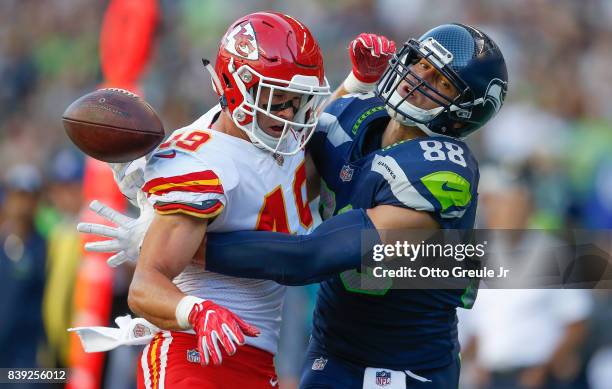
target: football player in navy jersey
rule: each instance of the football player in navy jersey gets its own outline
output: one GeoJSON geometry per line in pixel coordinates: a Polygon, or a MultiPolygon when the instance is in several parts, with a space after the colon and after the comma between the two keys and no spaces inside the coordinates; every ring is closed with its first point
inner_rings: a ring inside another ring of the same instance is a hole
{"type": "Polygon", "coordinates": [[[456,307],[472,307],[476,290],[402,290],[398,289],[374,290],[362,289],[357,268],[361,266],[362,231],[370,229],[472,229],[474,224],[479,176],[477,162],[462,139],[488,122],[501,109],[507,89],[507,73],[504,58],[498,46],[480,29],[460,24],[445,24],[432,29],[419,38],[407,41],[393,56],[370,92],[373,81],[358,73],[363,64],[352,51],[353,71],[320,117],[319,124],[307,148],[321,183],[321,209],[324,220],[310,235],[296,236],[262,231],[209,235],[206,250],[206,270],[242,277],[269,279],[291,285],[321,282],[314,315],[313,332],[300,385],[304,388],[457,388],[460,368],[456,307]]]}

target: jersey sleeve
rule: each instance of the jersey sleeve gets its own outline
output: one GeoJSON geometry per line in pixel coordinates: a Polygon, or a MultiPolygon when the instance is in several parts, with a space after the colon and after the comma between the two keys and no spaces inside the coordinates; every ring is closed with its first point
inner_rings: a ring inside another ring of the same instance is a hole
{"type": "MultiPolygon", "coordinates": [[[[396,146],[397,150],[387,153],[376,154],[372,162],[371,170],[378,174],[378,181],[376,197],[376,204],[388,204],[432,213],[438,221],[461,218],[477,199],[478,172],[476,163],[466,146],[457,142],[451,147],[458,152],[451,157],[455,160],[450,162],[446,156],[443,160],[444,141],[438,141],[441,146],[437,154],[427,160],[428,145],[421,146],[420,141],[413,141],[409,144],[396,146]],[[462,155],[458,153],[459,147],[464,147],[462,155]]],[[[432,142],[428,140],[423,142],[432,142]]]]}
{"type": "Polygon", "coordinates": [[[189,152],[176,148],[170,148],[161,153],[154,153],[145,169],[145,183],[143,190],[157,213],[164,214],[182,213],[201,218],[211,218],[220,214],[227,205],[228,198],[227,193],[237,185],[238,176],[235,172],[235,167],[230,159],[214,150],[199,150],[198,153],[189,152]]]}

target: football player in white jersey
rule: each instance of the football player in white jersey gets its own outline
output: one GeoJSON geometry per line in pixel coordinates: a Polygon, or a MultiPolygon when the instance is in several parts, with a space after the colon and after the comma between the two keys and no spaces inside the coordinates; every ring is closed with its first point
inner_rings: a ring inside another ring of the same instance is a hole
{"type": "Polygon", "coordinates": [[[313,224],[305,192],[306,180],[302,148],[312,133],[317,121],[318,109],[329,93],[319,46],[307,28],[294,18],[276,12],[259,12],[245,16],[232,24],[221,41],[214,70],[208,65],[220,103],[192,124],[175,132],[153,152],[145,168],[143,190],[156,211],[143,243],[128,298],[131,310],[162,329],[144,349],[138,379],[140,388],[217,388],[228,387],[269,388],[276,380],[273,362],[278,336],[283,287],[273,282],[235,278],[205,271],[201,265],[192,263],[207,231],[266,230],[302,234],[313,224]],[[222,347],[228,356],[246,342],[239,354],[216,369],[205,365],[221,363],[222,347]]]}

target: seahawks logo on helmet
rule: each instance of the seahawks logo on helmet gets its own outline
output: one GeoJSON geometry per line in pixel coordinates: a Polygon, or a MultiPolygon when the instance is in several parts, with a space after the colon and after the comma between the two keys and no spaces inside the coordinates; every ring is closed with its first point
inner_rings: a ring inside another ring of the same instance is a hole
{"type": "Polygon", "coordinates": [[[485,99],[483,105],[490,103],[493,107],[496,114],[499,111],[504,101],[505,95],[505,86],[506,82],[498,78],[494,78],[489,82],[485,95],[485,99]]]}

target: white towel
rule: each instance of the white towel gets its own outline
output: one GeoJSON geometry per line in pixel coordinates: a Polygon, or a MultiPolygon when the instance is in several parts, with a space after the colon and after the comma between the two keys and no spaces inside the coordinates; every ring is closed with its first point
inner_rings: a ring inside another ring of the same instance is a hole
{"type": "Polygon", "coordinates": [[[96,326],[71,328],[67,331],[77,333],[79,337],[84,350],[89,353],[94,352],[101,352],[108,351],[120,346],[127,345],[143,345],[148,344],[155,335],[161,331],[159,328],[142,318],[132,318],[130,314],[115,318],[118,328],[96,326]]]}

